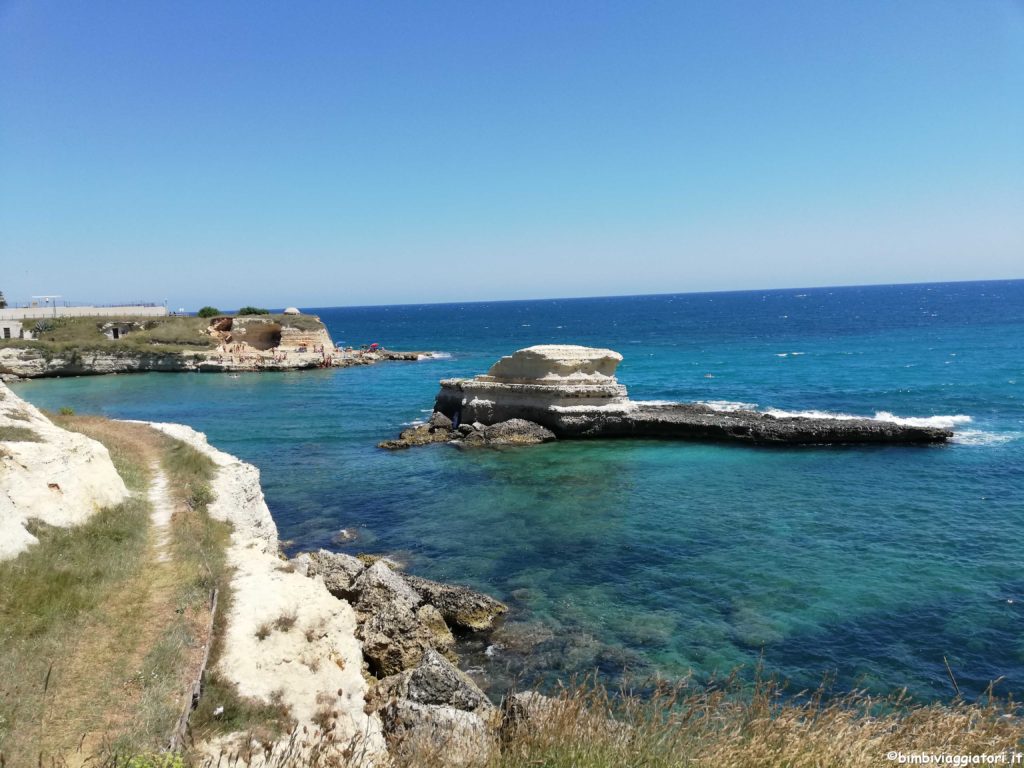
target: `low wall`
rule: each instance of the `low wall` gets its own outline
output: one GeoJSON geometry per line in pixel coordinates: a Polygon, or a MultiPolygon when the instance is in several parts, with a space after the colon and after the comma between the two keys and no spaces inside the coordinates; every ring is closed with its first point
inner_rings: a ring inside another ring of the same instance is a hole
{"type": "Polygon", "coordinates": [[[168,309],[163,306],[127,305],[106,307],[84,306],[73,307],[61,306],[55,307],[51,306],[12,308],[0,309],[0,320],[21,319],[40,319],[56,317],[131,316],[156,317],[168,316],[168,309]]]}

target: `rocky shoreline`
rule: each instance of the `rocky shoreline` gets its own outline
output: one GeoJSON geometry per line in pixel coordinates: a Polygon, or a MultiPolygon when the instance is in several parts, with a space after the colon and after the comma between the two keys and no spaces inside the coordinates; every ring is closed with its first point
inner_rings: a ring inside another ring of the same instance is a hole
{"type": "Polygon", "coordinates": [[[31,347],[0,347],[0,380],[10,382],[26,379],[53,378],[151,372],[186,373],[229,373],[312,370],[328,367],[341,368],[370,365],[390,361],[417,361],[431,358],[435,353],[387,350],[339,352],[328,360],[320,353],[290,351],[286,355],[240,354],[235,355],[201,351],[167,353],[131,350],[70,350],[55,354],[31,347]]]}
{"type": "Polygon", "coordinates": [[[404,431],[397,439],[380,443],[383,448],[396,449],[438,442],[456,442],[466,445],[499,445],[541,443],[556,439],[612,438],[648,438],[745,443],[766,446],[887,444],[928,444],[944,442],[954,435],[950,430],[866,418],[781,416],[749,410],[722,411],[700,403],[632,401],[614,375],[622,356],[611,350],[572,346],[545,345],[523,349],[498,361],[488,372],[470,379],[450,379],[441,381],[430,422],[404,431]]]}
{"type": "MultiPolygon", "coordinates": [[[[210,515],[234,525],[228,557],[235,571],[231,584],[233,597],[217,671],[236,685],[240,694],[266,701],[276,698],[286,704],[302,738],[288,748],[310,755],[329,743],[344,751],[357,744],[365,767],[387,765],[391,754],[443,754],[447,766],[481,765],[499,748],[501,733],[528,722],[549,700],[535,693],[513,694],[496,705],[458,664],[456,639],[487,642],[492,632],[499,630],[509,609],[504,603],[472,589],[409,575],[387,557],[350,555],[323,550],[301,553],[287,560],[281,553],[276,527],[263,498],[258,469],[210,446],[202,434],[178,424],[151,425],[207,454],[218,466],[210,515]]],[[[239,732],[198,747],[211,761],[237,750],[247,736],[239,732]]]]}
{"type": "Polygon", "coordinates": [[[451,765],[471,764],[490,752],[504,719],[502,712],[469,676],[457,667],[456,636],[485,636],[498,627],[509,607],[494,598],[467,588],[408,575],[397,569],[397,564],[382,558],[370,563],[349,555],[322,550],[298,555],[290,561],[297,572],[322,582],[332,595],[352,605],[357,621],[356,636],[361,642],[370,684],[366,697],[367,711],[379,716],[383,733],[391,750],[444,751],[451,765]]]}

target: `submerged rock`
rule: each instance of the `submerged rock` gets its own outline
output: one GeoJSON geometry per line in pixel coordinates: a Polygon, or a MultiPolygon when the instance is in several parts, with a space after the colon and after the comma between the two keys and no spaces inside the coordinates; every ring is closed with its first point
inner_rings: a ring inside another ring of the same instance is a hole
{"type": "Polygon", "coordinates": [[[508,607],[503,603],[489,596],[462,586],[442,583],[410,575],[403,575],[404,582],[415,591],[422,600],[435,606],[441,613],[448,624],[463,630],[480,631],[492,629],[498,619],[508,611],[508,607]]]}

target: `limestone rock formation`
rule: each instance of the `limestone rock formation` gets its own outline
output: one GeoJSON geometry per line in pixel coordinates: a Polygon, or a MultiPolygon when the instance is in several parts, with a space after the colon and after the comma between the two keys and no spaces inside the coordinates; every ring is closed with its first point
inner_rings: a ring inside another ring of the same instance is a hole
{"type": "MultiPolygon", "coordinates": [[[[781,417],[749,410],[719,411],[701,403],[667,403],[632,401],[614,375],[622,356],[610,350],[558,345],[543,345],[523,349],[498,361],[487,373],[472,378],[443,380],[433,408],[453,422],[454,430],[445,430],[445,438],[459,431],[465,444],[488,444],[487,431],[502,422],[526,420],[549,430],[558,438],[619,437],[648,437],[716,441],[737,441],[767,445],[897,443],[941,443],[953,435],[949,430],[870,419],[781,417]],[[468,423],[473,430],[461,432],[468,423]]],[[[419,442],[434,442],[435,428],[429,427],[431,439],[419,442]]]]}
{"type": "Polygon", "coordinates": [[[57,427],[37,409],[17,396],[0,382],[0,560],[14,557],[38,541],[26,528],[27,521],[35,519],[54,526],[67,527],[82,524],[101,508],[113,506],[127,498],[129,492],[113,464],[106,448],[95,440],[57,427]]]}
{"type": "Polygon", "coordinates": [[[354,593],[354,581],[365,570],[365,564],[357,558],[349,555],[321,550],[314,553],[303,553],[296,558],[296,565],[300,572],[309,577],[319,576],[323,578],[326,588],[335,596],[344,599],[351,599],[354,593]]]}
{"type": "Polygon", "coordinates": [[[383,561],[379,559],[355,578],[352,587],[358,598],[353,607],[360,618],[373,615],[390,606],[399,606],[405,609],[413,609],[421,603],[421,598],[410,586],[383,561]]]}
{"type": "Polygon", "coordinates": [[[372,699],[382,703],[394,698],[402,698],[424,705],[450,706],[461,710],[474,712],[490,717],[495,708],[486,695],[467,674],[460,670],[446,658],[431,648],[423,656],[420,662],[413,668],[380,680],[372,691],[372,699]]]}
{"type": "Polygon", "coordinates": [[[380,713],[382,724],[392,755],[402,761],[415,759],[422,764],[450,766],[456,768],[487,765],[496,747],[492,733],[484,719],[477,714],[446,706],[421,705],[403,698],[389,703],[380,713]]]}
{"type": "Polygon", "coordinates": [[[454,639],[437,609],[427,604],[417,609],[401,602],[387,603],[377,611],[367,617],[357,630],[357,636],[362,640],[363,652],[372,673],[382,676],[389,676],[410,668],[418,664],[426,652],[432,648],[446,655],[454,655],[454,639]]]}
{"type": "Polygon", "coordinates": [[[605,407],[626,402],[626,389],[615,379],[615,371],[622,357],[612,350],[566,345],[539,345],[520,350],[510,356],[501,358],[487,373],[470,379],[451,379],[442,381],[435,409],[450,417],[455,424],[479,421],[487,426],[511,419],[524,419],[548,426],[546,422],[534,417],[553,408],[576,407],[605,407]]]}
{"type": "Polygon", "coordinates": [[[487,595],[462,586],[442,583],[409,575],[403,575],[404,580],[419,596],[425,602],[434,605],[440,612],[448,624],[462,630],[475,631],[485,631],[493,628],[497,619],[508,611],[508,607],[503,603],[487,595]]]}
{"type": "MultiPolygon", "coordinates": [[[[237,688],[240,695],[267,703],[276,700],[284,704],[302,732],[315,741],[325,712],[332,712],[333,736],[340,743],[352,742],[367,753],[367,764],[384,765],[384,742],[378,719],[363,711],[367,684],[362,673],[363,655],[356,634],[356,615],[347,603],[332,596],[318,580],[303,577],[300,567],[284,568],[279,557],[276,527],[263,497],[257,468],[210,446],[204,435],[179,424],[152,424],[156,428],[192,446],[210,458],[217,469],[211,486],[216,497],[207,510],[213,518],[231,523],[233,529],[226,556],[232,569],[232,597],[223,638],[223,649],[214,669],[237,688]],[[293,616],[296,627],[291,631],[274,631],[268,636],[261,635],[261,628],[284,616],[293,616]]],[[[203,751],[215,761],[221,749],[227,753],[237,751],[238,743],[247,743],[252,735],[242,732],[214,739],[203,751]]],[[[301,757],[309,752],[301,743],[295,746],[301,757]]]]}
{"type": "Polygon", "coordinates": [[[496,745],[491,727],[497,722],[497,710],[475,683],[440,654],[430,649],[415,668],[380,680],[370,697],[380,711],[382,726],[394,753],[424,756],[443,756],[445,765],[471,765],[485,763],[496,745]]]}

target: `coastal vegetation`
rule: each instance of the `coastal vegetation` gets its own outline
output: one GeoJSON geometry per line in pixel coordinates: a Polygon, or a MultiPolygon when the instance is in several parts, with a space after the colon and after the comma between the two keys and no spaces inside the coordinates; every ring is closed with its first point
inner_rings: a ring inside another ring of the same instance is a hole
{"type": "Polygon", "coordinates": [[[56,424],[103,442],[132,496],[115,507],[102,510],[76,528],[32,527],[40,543],[0,566],[0,726],[0,761],[14,766],[39,759],[62,759],[76,753],[111,760],[115,756],[147,753],[164,748],[182,711],[187,681],[196,674],[209,633],[210,592],[226,583],[224,548],[230,532],[228,526],[208,518],[212,464],[205,456],[149,427],[93,417],[50,414],[56,424]],[[147,493],[156,472],[164,472],[174,511],[165,536],[158,535],[150,518],[153,509],[147,493]]]}
{"type": "MultiPolygon", "coordinates": [[[[831,698],[826,689],[793,696],[775,681],[759,679],[751,689],[732,676],[713,685],[648,683],[644,693],[623,689],[611,691],[592,680],[567,685],[551,698],[528,694],[509,697],[503,705],[501,722],[490,737],[468,743],[449,740],[450,735],[439,731],[434,739],[391,740],[392,768],[619,768],[623,766],[654,768],[877,768],[911,755],[955,755],[965,766],[971,756],[1004,756],[1007,765],[1024,744],[1020,707],[992,698],[974,704],[958,699],[951,703],[913,704],[900,694],[877,699],[859,692],[831,698]]],[[[296,733],[274,745],[252,740],[240,749],[213,756],[183,755],[183,764],[196,768],[223,765],[275,768],[338,768],[362,766],[360,750],[335,742],[330,731],[321,735],[308,754],[296,755],[296,733]]]]}
{"type": "Polygon", "coordinates": [[[4,425],[0,427],[0,442],[38,442],[41,438],[31,429],[26,427],[10,426],[4,425]]]}
{"type": "Polygon", "coordinates": [[[56,354],[72,351],[115,351],[164,353],[207,350],[215,346],[215,341],[205,332],[209,324],[205,318],[170,316],[139,318],[104,317],[60,317],[37,322],[34,327],[35,339],[9,339],[0,341],[0,348],[7,347],[37,348],[56,354]],[[114,324],[132,327],[116,340],[104,336],[104,327],[114,324]]]}
{"type": "Polygon", "coordinates": [[[207,305],[203,307],[198,310],[197,316],[203,318],[209,318],[217,316],[221,314],[220,310],[215,307],[207,305]]]}
{"type": "Polygon", "coordinates": [[[247,305],[239,309],[237,313],[238,316],[267,315],[271,314],[268,309],[251,306],[247,305]]]}

